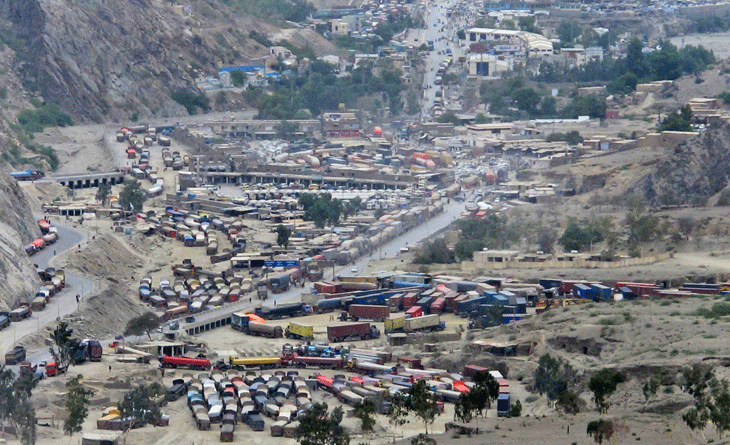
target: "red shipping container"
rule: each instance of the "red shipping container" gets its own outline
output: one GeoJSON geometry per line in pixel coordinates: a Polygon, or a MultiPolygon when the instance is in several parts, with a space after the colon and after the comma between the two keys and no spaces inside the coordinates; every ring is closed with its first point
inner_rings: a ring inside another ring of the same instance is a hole
{"type": "Polygon", "coordinates": [[[392,296],[388,299],[388,303],[390,307],[393,312],[396,312],[401,310],[403,306],[403,297],[402,293],[397,295],[392,296]]]}
{"type": "Polygon", "coordinates": [[[504,379],[496,379],[496,381],[499,385],[499,394],[509,394],[510,392],[510,388],[508,380],[504,379]]]}
{"type": "Polygon", "coordinates": [[[403,309],[408,309],[412,307],[416,304],[418,297],[416,294],[409,294],[403,297],[403,309]]]}
{"type": "Polygon", "coordinates": [[[415,317],[419,317],[423,315],[422,308],[419,306],[413,306],[410,308],[405,312],[406,316],[409,316],[415,318],[415,317]]]}
{"type": "Polygon", "coordinates": [[[475,365],[466,365],[463,371],[463,375],[466,377],[473,377],[476,373],[481,371],[486,372],[488,371],[487,368],[475,365]]]}
{"type": "Polygon", "coordinates": [[[560,294],[571,294],[573,290],[573,285],[578,284],[590,285],[590,283],[586,281],[578,280],[570,281],[572,280],[563,280],[560,285],[559,290],[560,294]]]}
{"type": "Polygon", "coordinates": [[[438,297],[431,305],[430,309],[430,313],[433,314],[441,314],[443,311],[446,300],[445,297],[438,297]]]}

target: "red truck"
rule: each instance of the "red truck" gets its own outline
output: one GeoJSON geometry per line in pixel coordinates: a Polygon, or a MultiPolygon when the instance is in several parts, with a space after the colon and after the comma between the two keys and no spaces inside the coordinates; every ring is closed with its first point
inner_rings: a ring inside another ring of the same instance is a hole
{"type": "Polygon", "coordinates": [[[354,323],[338,326],[327,326],[327,334],[329,342],[341,342],[350,339],[356,339],[365,340],[373,338],[378,338],[380,334],[379,330],[375,326],[368,323],[354,323]]]}
{"type": "Polygon", "coordinates": [[[360,319],[367,319],[381,322],[390,316],[390,306],[370,305],[359,305],[353,304],[349,306],[347,313],[343,312],[340,318],[343,320],[347,319],[348,317],[356,321],[360,319]]]}
{"type": "Polygon", "coordinates": [[[204,370],[211,370],[211,362],[206,359],[202,359],[182,357],[162,356],[160,359],[161,366],[164,368],[177,368],[177,367],[193,369],[204,370]]]}
{"type": "Polygon", "coordinates": [[[405,312],[406,316],[408,316],[413,317],[413,318],[422,316],[423,314],[422,308],[419,306],[412,306],[405,312]]]}

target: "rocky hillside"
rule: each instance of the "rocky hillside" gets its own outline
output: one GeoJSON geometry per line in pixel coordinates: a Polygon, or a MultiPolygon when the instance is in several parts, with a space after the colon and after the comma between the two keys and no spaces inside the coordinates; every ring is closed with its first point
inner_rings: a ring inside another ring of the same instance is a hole
{"type": "Polygon", "coordinates": [[[192,13],[188,18],[177,14],[169,1],[154,0],[0,0],[0,32],[3,43],[13,51],[14,62],[26,93],[36,96],[47,102],[59,105],[77,121],[124,121],[135,115],[141,119],[154,116],[173,116],[186,114],[185,109],[169,97],[178,89],[194,89],[194,77],[215,73],[220,65],[245,63],[246,59],[265,55],[265,49],[248,38],[249,30],[256,29],[263,34],[273,30],[248,18],[229,14],[215,2],[192,1],[192,13]]]}
{"type": "Polygon", "coordinates": [[[716,121],[700,135],[677,146],[677,148],[658,161],[654,171],[638,184],[636,192],[643,192],[649,202],[661,206],[684,205],[703,205],[713,196],[727,187],[730,176],[730,124],[724,121],[716,121]]]}
{"type": "Polygon", "coordinates": [[[41,284],[36,272],[35,268],[23,249],[24,244],[36,238],[40,234],[25,195],[16,181],[6,174],[0,173],[0,210],[0,265],[0,310],[7,310],[14,307],[20,302],[27,302],[33,296],[36,289],[41,284]]]}

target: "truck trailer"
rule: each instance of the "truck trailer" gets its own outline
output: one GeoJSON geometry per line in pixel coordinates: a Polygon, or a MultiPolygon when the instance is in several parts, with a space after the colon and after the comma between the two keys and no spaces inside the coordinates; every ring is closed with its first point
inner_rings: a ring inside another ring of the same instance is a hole
{"type": "Polygon", "coordinates": [[[313,327],[292,322],[290,322],[285,331],[285,335],[287,338],[302,339],[306,339],[310,340],[314,338],[313,327]]]}
{"type": "Polygon", "coordinates": [[[445,329],[445,323],[441,321],[439,315],[426,315],[421,317],[409,318],[404,319],[404,332],[429,331],[440,331],[445,329]]]}
{"type": "Polygon", "coordinates": [[[349,307],[347,312],[342,313],[344,317],[340,317],[345,319],[350,318],[357,322],[360,319],[367,319],[381,322],[390,316],[390,306],[370,305],[351,304],[349,307]]]}
{"type": "Polygon", "coordinates": [[[368,323],[354,323],[338,326],[328,326],[327,329],[328,340],[331,342],[341,342],[349,339],[354,340],[356,339],[365,340],[373,338],[378,338],[380,334],[379,330],[375,326],[368,323]]]}

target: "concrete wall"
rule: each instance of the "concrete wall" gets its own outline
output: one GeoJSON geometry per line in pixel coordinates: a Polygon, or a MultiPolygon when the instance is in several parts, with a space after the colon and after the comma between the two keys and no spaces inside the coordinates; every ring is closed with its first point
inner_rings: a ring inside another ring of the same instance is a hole
{"type": "Polygon", "coordinates": [[[472,261],[466,261],[461,263],[461,270],[464,272],[473,272],[508,269],[547,269],[551,268],[558,269],[610,269],[627,267],[646,264],[650,264],[666,260],[673,257],[673,253],[664,253],[655,255],[638,258],[631,258],[613,262],[591,261],[580,259],[576,259],[573,261],[559,261],[555,260],[542,262],[528,262],[510,261],[498,263],[479,263],[472,261]]]}
{"type": "Polygon", "coordinates": [[[661,133],[650,133],[638,140],[636,145],[639,147],[653,147],[660,146],[672,150],[681,143],[693,138],[698,135],[693,132],[686,132],[666,131],[661,133]]]}

